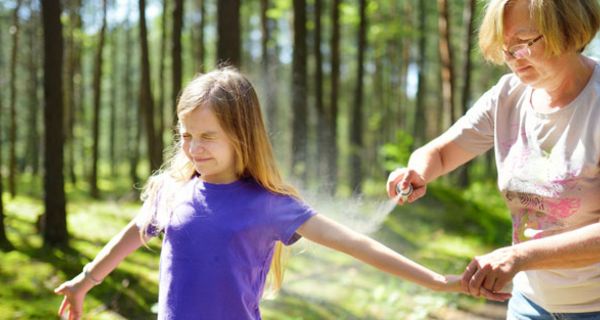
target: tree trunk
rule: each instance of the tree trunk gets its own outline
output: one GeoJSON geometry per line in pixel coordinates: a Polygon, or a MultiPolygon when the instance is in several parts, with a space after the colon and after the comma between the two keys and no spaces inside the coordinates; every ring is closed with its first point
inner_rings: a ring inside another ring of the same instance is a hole
{"type": "Polygon", "coordinates": [[[140,135],[139,113],[138,112],[139,108],[131,107],[138,105],[133,96],[133,86],[130,75],[134,71],[131,65],[132,49],[131,33],[132,31],[129,18],[130,16],[130,8],[128,5],[126,18],[124,51],[125,69],[123,82],[125,86],[125,110],[126,128],[125,135],[127,139],[127,150],[129,166],[129,176],[133,186],[140,186],[140,180],[137,174],[137,169],[139,157],[140,135]]]}
{"type": "Polygon", "coordinates": [[[44,165],[45,169],[44,184],[45,195],[44,199],[45,207],[45,214],[43,218],[42,231],[45,246],[68,245],[68,237],[66,221],[66,202],[64,188],[63,165],[63,103],[62,70],[63,40],[62,33],[60,0],[46,0],[41,2],[42,10],[44,37],[44,94],[45,106],[44,111],[45,135],[44,165]]]}
{"type": "Polygon", "coordinates": [[[162,150],[158,149],[156,142],[156,132],[154,124],[154,112],[153,97],[151,91],[150,70],[148,46],[145,12],[145,0],[139,0],[140,34],[141,65],[140,102],[140,113],[145,121],[146,134],[147,138],[148,153],[150,164],[150,174],[160,167],[162,158],[162,150]]]}
{"type": "MultiPolygon", "coordinates": [[[[6,235],[5,218],[4,211],[3,196],[3,177],[2,170],[0,170],[0,249],[4,250],[8,250],[12,249],[12,245],[9,241],[6,235]]],[[[3,50],[4,50],[3,46],[4,42],[2,37],[4,33],[0,31],[0,68],[4,69],[3,50]]],[[[2,117],[3,113],[0,111],[0,141],[2,141],[3,125],[2,117]]],[[[3,108],[3,92],[0,92],[0,110],[4,109],[3,108]]],[[[2,166],[2,149],[0,146],[0,169],[2,166]]],[[[0,81],[4,81],[3,76],[4,75],[0,75],[0,81]]]]}
{"type": "Polygon", "coordinates": [[[359,12],[360,20],[357,44],[358,48],[356,89],[354,93],[355,94],[351,120],[350,145],[350,185],[357,194],[362,193],[362,183],[363,177],[361,156],[363,153],[363,87],[364,65],[364,53],[366,50],[367,42],[366,35],[367,25],[366,8],[367,4],[366,0],[359,0],[359,12]]]}
{"type": "Polygon", "coordinates": [[[112,177],[116,177],[118,165],[116,142],[117,133],[117,129],[122,127],[117,125],[117,96],[119,68],[118,65],[118,32],[114,29],[111,33],[111,67],[110,90],[110,120],[109,124],[110,128],[109,133],[109,139],[108,143],[109,147],[110,167],[112,177]]]}
{"type": "Polygon", "coordinates": [[[292,149],[292,171],[294,175],[301,178],[304,183],[306,183],[307,173],[306,166],[307,144],[307,121],[308,117],[307,98],[307,67],[306,69],[307,57],[306,28],[306,0],[293,0],[294,12],[294,39],[293,50],[292,73],[292,112],[293,116],[292,149]]]}
{"type": "Polygon", "coordinates": [[[413,129],[414,143],[414,147],[417,148],[425,144],[426,140],[426,120],[425,116],[426,106],[425,100],[427,88],[425,70],[427,62],[426,56],[427,52],[427,6],[426,8],[427,1],[419,1],[419,28],[418,63],[418,77],[417,100],[415,110],[413,129]]]}
{"type": "Polygon", "coordinates": [[[327,131],[329,126],[327,122],[327,113],[324,106],[323,97],[323,56],[321,50],[321,39],[322,27],[321,23],[322,5],[322,0],[315,0],[314,5],[314,19],[315,23],[314,36],[314,42],[313,47],[315,59],[315,79],[315,106],[317,118],[317,151],[316,153],[317,161],[316,171],[317,177],[325,177],[327,158],[327,131]]]}
{"type": "Polygon", "coordinates": [[[205,69],[205,46],[204,42],[205,34],[204,34],[206,14],[205,13],[205,0],[198,0],[193,2],[195,6],[191,10],[199,14],[199,19],[190,29],[191,39],[193,39],[192,43],[193,57],[194,73],[203,73],[205,69]]]}
{"type": "Polygon", "coordinates": [[[337,157],[338,159],[337,133],[338,98],[340,71],[340,8],[341,0],[333,0],[332,5],[332,20],[331,55],[331,83],[330,106],[328,119],[329,123],[328,138],[329,149],[328,160],[328,186],[330,194],[335,194],[337,188],[338,178],[337,176],[338,172],[337,157]]]}
{"type": "Polygon", "coordinates": [[[240,68],[241,62],[241,38],[240,15],[240,0],[219,0],[217,3],[217,14],[218,18],[217,27],[218,38],[217,49],[217,65],[226,64],[240,68]]]}
{"type": "Polygon", "coordinates": [[[441,63],[442,91],[443,119],[442,123],[444,131],[446,129],[455,121],[454,112],[454,85],[453,56],[450,41],[450,24],[447,0],[437,0],[439,12],[438,19],[439,37],[439,46],[441,63]]]}
{"type": "MultiPolygon", "coordinates": [[[[172,107],[172,115],[176,114],[177,101],[181,90],[182,82],[182,47],[181,38],[183,25],[184,5],[184,0],[174,0],[173,17],[172,44],[172,101],[171,99],[172,107]]],[[[174,129],[177,123],[177,118],[175,115],[173,118],[172,128],[174,129]]],[[[162,140],[162,134],[165,128],[161,128],[159,139],[159,144],[162,140]]]]}
{"type": "MultiPolygon", "coordinates": [[[[476,4],[476,0],[468,0],[463,11],[463,19],[466,25],[466,34],[464,46],[464,55],[465,59],[463,71],[464,76],[464,80],[461,103],[460,110],[458,117],[462,116],[467,110],[470,102],[471,80],[471,72],[472,64],[471,53],[473,45],[474,23],[474,12],[476,4]]],[[[469,168],[472,164],[469,162],[460,167],[458,171],[458,185],[462,187],[468,186],[470,180],[469,177],[469,168]]]]}
{"type": "Polygon", "coordinates": [[[13,12],[12,32],[12,45],[10,71],[10,99],[9,103],[10,113],[10,122],[9,139],[10,143],[9,152],[9,173],[8,186],[11,197],[15,197],[16,195],[17,172],[16,159],[17,128],[16,119],[17,114],[16,107],[17,92],[16,81],[17,56],[18,50],[20,28],[19,15],[19,11],[23,0],[16,0],[16,6],[13,12]]]}
{"type": "Polygon", "coordinates": [[[94,93],[93,100],[94,111],[93,116],[93,138],[92,161],[92,170],[90,178],[90,193],[93,198],[99,198],[100,192],[97,185],[98,171],[99,149],[100,105],[101,105],[102,75],[103,53],[107,23],[107,0],[102,1],[103,10],[102,25],[99,36],[98,45],[96,53],[93,83],[93,89],[94,93]]]}
{"type": "Polygon", "coordinates": [[[33,0],[29,4],[29,9],[31,13],[29,26],[30,26],[28,41],[29,39],[28,71],[29,75],[28,92],[27,96],[28,100],[28,110],[27,121],[28,125],[27,136],[27,143],[25,155],[25,159],[33,177],[37,182],[37,174],[39,173],[40,157],[40,145],[39,118],[40,113],[39,110],[40,103],[38,94],[39,84],[38,73],[40,52],[38,52],[39,48],[38,29],[39,31],[39,15],[33,7],[33,0]]]}

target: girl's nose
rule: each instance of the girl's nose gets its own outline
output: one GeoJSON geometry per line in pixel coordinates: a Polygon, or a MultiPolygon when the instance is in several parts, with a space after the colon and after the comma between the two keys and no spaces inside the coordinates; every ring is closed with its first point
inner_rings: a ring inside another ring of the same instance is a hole
{"type": "Polygon", "coordinates": [[[192,140],[190,143],[190,145],[189,150],[191,154],[196,154],[200,153],[204,151],[204,146],[200,141],[196,140],[192,140]]]}

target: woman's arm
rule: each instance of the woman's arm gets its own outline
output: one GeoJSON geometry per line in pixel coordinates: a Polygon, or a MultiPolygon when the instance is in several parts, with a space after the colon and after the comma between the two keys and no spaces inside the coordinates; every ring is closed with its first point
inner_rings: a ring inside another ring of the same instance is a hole
{"type": "Polygon", "coordinates": [[[455,143],[450,133],[447,132],[413,152],[410,157],[407,168],[398,169],[393,171],[388,178],[387,190],[388,194],[392,198],[396,196],[396,184],[400,184],[402,189],[406,189],[410,183],[415,191],[407,199],[410,204],[426,194],[426,185],[437,178],[446,174],[474,158],[477,154],[468,151],[462,148],[455,143]]]}
{"type": "Polygon", "coordinates": [[[397,253],[391,249],[376,241],[366,236],[356,232],[321,215],[316,215],[303,224],[297,231],[301,235],[306,238],[317,243],[352,256],[383,271],[390,273],[434,290],[443,291],[460,291],[460,287],[456,277],[450,279],[412,261],[397,253]]]}
{"type": "Polygon", "coordinates": [[[473,259],[463,275],[462,282],[463,289],[477,296],[481,294],[479,290],[482,287],[493,292],[499,290],[512,280],[515,274],[520,271],[542,269],[556,269],[584,267],[600,261],[600,223],[593,224],[563,233],[524,242],[508,247],[502,248],[482,256],[473,259]]]}
{"type": "Polygon", "coordinates": [[[83,313],[83,302],[86,294],[92,287],[106,277],[124,258],[137,249],[143,244],[140,238],[139,230],[134,221],[131,221],[122,231],[112,238],[97,255],[93,261],[86,266],[86,274],[82,273],[57,287],[54,292],[65,296],[59,309],[59,317],[68,309],[69,311],[69,320],[79,319],[83,313]]]}

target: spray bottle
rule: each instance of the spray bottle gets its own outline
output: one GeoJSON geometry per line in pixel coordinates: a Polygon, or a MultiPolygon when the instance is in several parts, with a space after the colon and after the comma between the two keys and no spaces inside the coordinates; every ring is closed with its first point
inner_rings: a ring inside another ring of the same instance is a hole
{"type": "Polygon", "coordinates": [[[396,184],[396,191],[398,195],[400,195],[403,202],[404,203],[406,203],[408,199],[408,197],[412,194],[413,190],[413,188],[412,184],[409,183],[407,188],[402,189],[400,183],[396,184]]]}

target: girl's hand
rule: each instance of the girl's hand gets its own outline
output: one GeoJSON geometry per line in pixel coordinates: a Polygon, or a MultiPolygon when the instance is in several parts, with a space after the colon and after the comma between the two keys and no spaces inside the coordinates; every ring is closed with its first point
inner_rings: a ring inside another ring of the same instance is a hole
{"type": "Polygon", "coordinates": [[[67,310],[68,318],[70,320],[80,320],[83,314],[83,307],[84,299],[88,291],[93,287],[93,283],[86,279],[83,274],[79,274],[78,276],[58,286],[54,291],[57,294],[65,296],[58,311],[58,316],[64,319],[63,315],[67,310]]]}
{"type": "Polygon", "coordinates": [[[460,275],[444,275],[444,283],[440,286],[439,291],[446,292],[454,292],[465,293],[461,286],[461,280],[462,276],[460,275]]]}
{"type": "Polygon", "coordinates": [[[406,168],[398,168],[391,172],[387,181],[387,192],[389,197],[393,199],[397,197],[396,185],[400,184],[400,189],[405,189],[409,188],[409,184],[413,186],[413,192],[408,197],[404,198],[400,197],[397,204],[402,205],[406,202],[411,203],[424,196],[426,192],[426,183],[422,176],[412,169],[406,168]]]}

